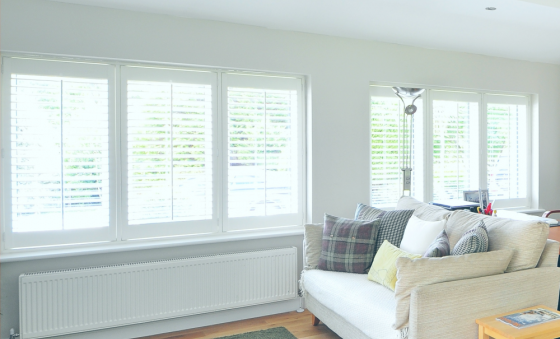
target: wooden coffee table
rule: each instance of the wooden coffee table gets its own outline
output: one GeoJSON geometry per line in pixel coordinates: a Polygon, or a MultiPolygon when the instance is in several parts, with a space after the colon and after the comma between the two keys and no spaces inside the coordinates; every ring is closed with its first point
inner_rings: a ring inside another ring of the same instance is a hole
{"type": "Polygon", "coordinates": [[[541,305],[496,315],[476,320],[476,322],[479,326],[479,339],[487,339],[491,338],[498,339],[554,339],[560,336],[560,319],[533,326],[527,327],[523,329],[517,329],[498,320],[496,318],[506,315],[516,313],[535,308],[542,308],[557,312],[557,310],[541,305]]]}

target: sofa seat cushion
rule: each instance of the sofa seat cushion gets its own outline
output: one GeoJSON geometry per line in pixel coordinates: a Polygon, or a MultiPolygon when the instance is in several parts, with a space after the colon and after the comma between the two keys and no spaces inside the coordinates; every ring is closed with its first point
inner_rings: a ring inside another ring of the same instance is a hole
{"type": "Polygon", "coordinates": [[[396,338],[401,332],[391,328],[395,320],[396,300],[392,291],[381,285],[368,280],[367,275],[350,273],[315,270],[311,270],[304,273],[303,285],[305,290],[322,304],[340,316],[351,325],[357,328],[372,339],[396,338]]]}
{"type": "Polygon", "coordinates": [[[396,208],[398,210],[414,210],[414,215],[420,219],[427,221],[438,221],[447,219],[451,213],[451,212],[443,208],[425,203],[417,200],[412,197],[404,196],[399,199],[396,208]]]}
{"type": "Polygon", "coordinates": [[[520,221],[503,218],[486,216],[481,214],[472,213],[467,211],[460,210],[452,212],[448,219],[446,226],[446,231],[448,235],[451,247],[454,248],[465,232],[476,226],[483,220],[488,232],[489,242],[488,251],[494,251],[504,249],[514,249],[514,254],[506,272],[513,272],[526,269],[535,268],[538,263],[546,243],[549,231],[549,226],[545,223],[533,221],[520,221]]]}

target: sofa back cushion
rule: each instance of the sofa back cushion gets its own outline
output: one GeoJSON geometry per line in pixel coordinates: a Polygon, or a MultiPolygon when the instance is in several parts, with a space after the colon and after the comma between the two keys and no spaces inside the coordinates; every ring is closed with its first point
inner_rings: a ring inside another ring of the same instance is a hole
{"type": "Polygon", "coordinates": [[[304,224],[304,242],[305,260],[305,264],[304,269],[308,270],[317,268],[318,262],[321,254],[321,250],[323,233],[323,223],[317,223],[313,224],[304,224]]]}
{"type": "Polygon", "coordinates": [[[438,221],[447,219],[451,212],[443,208],[436,206],[432,205],[419,201],[412,197],[403,196],[399,200],[396,207],[397,210],[414,210],[414,215],[420,219],[427,221],[438,221]]]}
{"type": "Polygon", "coordinates": [[[549,232],[549,228],[548,224],[534,221],[519,221],[510,219],[494,217],[474,213],[462,210],[452,212],[449,217],[445,228],[449,238],[451,248],[453,249],[465,232],[474,227],[483,221],[488,231],[489,243],[488,251],[494,251],[504,249],[512,249],[514,252],[506,272],[512,272],[536,267],[543,251],[549,232]]]}
{"type": "MultiPolygon", "coordinates": [[[[397,270],[397,280],[395,288],[395,298],[397,302],[395,322],[392,327],[395,329],[400,329],[407,326],[409,321],[410,303],[410,296],[415,287],[451,281],[475,278],[480,277],[504,273],[512,257],[513,250],[500,250],[490,252],[469,254],[457,256],[449,256],[438,258],[428,258],[412,259],[405,257],[398,258],[396,262],[397,270]]],[[[442,302],[454,302],[451,300],[447,300],[445,296],[441,296],[442,302]]]]}

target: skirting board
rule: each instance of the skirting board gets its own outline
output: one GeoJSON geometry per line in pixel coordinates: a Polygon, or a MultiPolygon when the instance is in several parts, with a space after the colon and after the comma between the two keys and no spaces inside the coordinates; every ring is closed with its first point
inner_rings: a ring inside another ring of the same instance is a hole
{"type": "Polygon", "coordinates": [[[186,317],[144,323],[96,331],[87,332],[55,337],[59,339],[130,339],[165,333],[173,332],[219,324],[276,314],[295,311],[300,307],[300,297],[296,299],[254,306],[190,316],[186,317]]]}

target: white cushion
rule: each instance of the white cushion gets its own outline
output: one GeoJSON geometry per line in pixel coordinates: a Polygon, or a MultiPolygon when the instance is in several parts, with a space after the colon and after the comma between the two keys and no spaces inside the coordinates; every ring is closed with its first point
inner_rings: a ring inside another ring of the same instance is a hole
{"type": "Polygon", "coordinates": [[[361,274],[316,270],[305,271],[303,278],[304,290],[326,307],[333,311],[353,326],[359,329],[369,338],[378,339],[396,338],[401,333],[391,328],[395,320],[396,301],[393,292],[382,285],[369,281],[366,274],[361,274]]]}
{"type": "Polygon", "coordinates": [[[412,209],[415,210],[414,215],[423,220],[430,221],[438,221],[443,220],[448,218],[451,212],[443,208],[436,206],[432,205],[419,201],[412,197],[403,196],[399,200],[396,207],[397,210],[408,210],[412,209]]]}
{"type": "Polygon", "coordinates": [[[519,221],[505,218],[493,217],[461,210],[452,212],[446,224],[446,229],[449,239],[451,248],[454,248],[457,243],[464,233],[477,225],[483,220],[488,230],[489,244],[488,251],[494,251],[504,249],[514,249],[514,254],[506,272],[512,272],[536,267],[543,251],[549,234],[549,226],[545,223],[534,221],[519,221]]]}
{"type": "Polygon", "coordinates": [[[446,220],[436,221],[424,221],[413,215],[409,220],[405,230],[403,238],[400,245],[400,249],[410,253],[423,255],[437,236],[444,230],[445,226],[446,220]]]}

